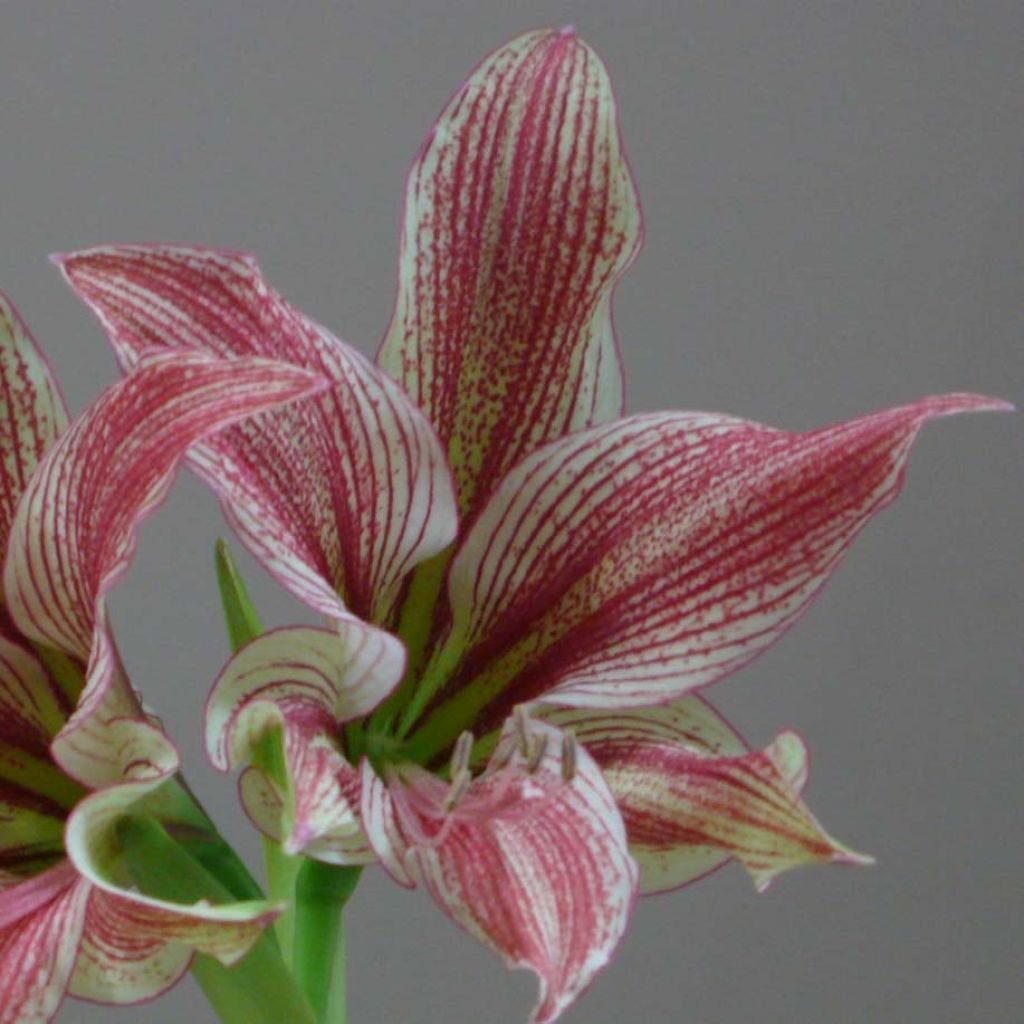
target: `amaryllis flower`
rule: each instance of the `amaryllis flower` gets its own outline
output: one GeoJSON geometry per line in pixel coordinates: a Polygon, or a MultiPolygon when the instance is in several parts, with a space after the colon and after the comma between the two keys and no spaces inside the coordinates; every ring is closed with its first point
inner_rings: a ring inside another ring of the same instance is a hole
{"type": "Polygon", "coordinates": [[[206,720],[210,756],[222,769],[251,762],[255,743],[279,735],[287,770],[280,776],[250,765],[241,780],[242,800],[257,826],[292,851],[341,865],[379,860],[399,882],[422,883],[450,917],[513,965],[533,969],[542,984],[534,1021],[553,1021],[613,955],[636,895],[676,887],[735,857],[760,885],[797,863],[860,860],[823,830],[799,798],[808,771],[804,745],[791,731],[755,751],[694,691],[741,667],[773,642],[802,614],[866,522],[897,495],[912,440],[930,417],[1002,405],[970,394],[931,398],[809,433],[795,434],[719,414],[670,412],[623,417],[621,370],[611,319],[611,291],[639,248],[642,223],[605,69],[593,52],[569,30],[524,34],[486,59],[447,105],[416,157],[407,184],[395,312],[374,366],[279,297],[247,254],[176,246],[104,246],[64,257],[60,265],[73,288],[97,313],[126,369],[150,346],[284,359],[332,378],[334,388],[312,400],[256,417],[197,446],[191,464],[215,488],[243,542],[288,589],[328,619],[327,626],[273,630],[242,649],[215,684],[206,720]]]}
{"type": "Polygon", "coordinates": [[[65,407],[46,363],[12,306],[0,295],[0,547],[5,555],[0,635],[0,1023],[43,1023],[54,1014],[66,991],[88,999],[124,1003],[152,997],[182,976],[197,949],[232,963],[244,954],[276,911],[264,902],[187,906],[149,897],[135,890],[120,870],[116,822],[127,814],[157,816],[167,827],[202,835],[210,823],[172,780],[178,766],[177,754],[156,723],[144,713],[120,663],[105,609],[106,593],[128,567],[139,522],[164,498],[179,460],[190,444],[244,416],[311,392],[321,383],[307,370],[254,359],[228,363],[200,353],[159,352],[141,359],[134,373],[107,391],[69,427],[65,407]]]}

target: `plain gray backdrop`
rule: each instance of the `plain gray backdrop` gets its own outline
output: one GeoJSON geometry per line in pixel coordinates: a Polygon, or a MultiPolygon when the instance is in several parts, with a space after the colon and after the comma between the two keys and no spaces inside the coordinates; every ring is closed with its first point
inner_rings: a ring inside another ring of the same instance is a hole
{"type": "MultiPolygon", "coordinates": [[[[52,359],[75,411],[116,375],[99,329],[46,262],[46,253],[109,240],[174,240],[253,249],[283,293],[365,352],[373,352],[390,313],[400,198],[406,166],[441,105],[483,54],[528,27],[572,22],[605,58],[617,87],[624,135],[647,215],[647,245],[618,292],[616,310],[632,409],[713,408],[791,428],[808,428],[948,388],[1022,398],[1022,32],[1020,2],[497,2],[353,3],[6,1],[0,4],[0,278],[52,359]]],[[[912,459],[904,498],[866,531],[824,595],[784,642],[711,694],[756,743],[791,725],[803,732],[815,756],[808,800],[835,834],[879,858],[871,870],[814,869],[784,877],[762,897],[734,865],[684,891],[641,902],[618,959],[565,1019],[566,1024],[786,1022],[968,1024],[1021,1019],[1021,898],[1021,427],[1015,416],[973,416],[928,427],[912,459]]],[[[134,679],[180,741],[190,779],[252,863],[259,847],[236,806],[233,781],[210,770],[199,742],[202,700],[226,653],[209,556],[221,524],[214,500],[185,476],[165,509],[145,528],[136,566],[113,600],[116,631],[134,679]]],[[[422,893],[407,894],[371,870],[350,905],[351,1024],[517,1023],[525,1020],[535,988],[445,922],[422,893]]],[[[190,979],[156,1004],[118,1011],[67,1002],[61,1023],[212,1021],[190,979]]],[[[247,560],[242,560],[269,623],[309,618],[247,560]]]]}

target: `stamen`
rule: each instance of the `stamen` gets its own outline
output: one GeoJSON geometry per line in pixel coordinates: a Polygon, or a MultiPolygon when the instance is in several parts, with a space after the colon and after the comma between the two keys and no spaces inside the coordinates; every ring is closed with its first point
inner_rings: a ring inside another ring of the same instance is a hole
{"type": "Polygon", "coordinates": [[[515,749],[512,744],[506,744],[498,747],[491,759],[488,767],[492,772],[507,767],[513,756],[515,749]]]}
{"type": "Polygon", "coordinates": [[[518,747],[520,755],[527,759],[530,755],[531,743],[531,737],[528,714],[525,705],[517,705],[513,711],[514,724],[518,740],[518,747]]]}
{"type": "Polygon", "coordinates": [[[569,728],[563,733],[561,747],[561,772],[563,780],[567,783],[572,782],[576,775],[578,763],[578,749],[575,731],[569,728]]]}
{"type": "Polygon", "coordinates": [[[454,776],[448,791],[442,803],[442,810],[449,815],[458,805],[467,793],[472,781],[472,776],[468,769],[464,769],[454,776]]]}
{"type": "Polygon", "coordinates": [[[470,757],[474,740],[473,734],[467,730],[462,733],[454,746],[450,762],[450,776],[453,780],[464,771],[468,770],[470,762],[470,757]]]}
{"type": "Polygon", "coordinates": [[[547,745],[548,737],[545,735],[531,736],[529,753],[527,757],[527,771],[532,774],[537,771],[544,756],[547,745]]]}

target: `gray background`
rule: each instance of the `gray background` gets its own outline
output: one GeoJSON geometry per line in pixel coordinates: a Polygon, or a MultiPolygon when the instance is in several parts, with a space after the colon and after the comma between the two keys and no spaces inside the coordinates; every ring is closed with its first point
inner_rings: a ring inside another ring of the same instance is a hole
{"type": "MultiPolygon", "coordinates": [[[[61,284],[45,253],[108,240],[183,240],[253,249],[287,296],[368,353],[374,349],[390,311],[400,195],[407,164],[435,114],[469,68],[489,50],[529,26],[572,21],[606,59],[618,88],[624,134],[647,213],[647,246],[618,293],[617,316],[633,410],[676,407],[724,410],[788,427],[807,428],[943,389],[977,389],[1021,401],[1021,7],[1019,3],[426,2],[415,4],[5,2],[0,7],[0,277],[51,357],[76,411],[115,374],[99,330],[61,284]]],[[[756,742],[791,724],[804,733],[816,757],[808,798],[829,827],[880,859],[874,870],[812,870],[786,877],[760,898],[734,866],[690,889],[641,903],[619,958],[566,1020],[574,1024],[776,1022],[1004,1022],[1020,1019],[1021,681],[1021,433],[1018,419],[988,416],[941,423],[926,431],[912,461],[905,498],[867,531],[823,598],[784,643],[712,694],[756,742]]],[[[236,809],[232,782],[208,769],[198,741],[202,699],[225,653],[209,558],[220,523],[212,498],[188,478],[144,533],[139,560],[112,605],[132,675],[181,741],[190,778],[249,857],[258,846],[236,809]]],[[[352,1024],[524,1021],[533,981],[510,973],[441,918],[422,894],[407,894],[371,872],[350,909],[352,1024]]],[[[190,980],[156,1004],[117,1012],[68,1002],[60,1022],[210,1020],[190,980]]],[[[254,588],[270,622],[295,620],[303,614],[253,568],[254,588]]]]}

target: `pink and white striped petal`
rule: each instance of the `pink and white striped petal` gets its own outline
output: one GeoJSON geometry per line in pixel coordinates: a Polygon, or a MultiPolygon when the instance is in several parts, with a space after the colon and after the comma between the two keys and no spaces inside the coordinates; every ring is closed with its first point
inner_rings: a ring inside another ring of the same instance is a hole
{"type": "Polygon", "coordinates": [[[598,764],[622,814],[632,853],[641,868],[640,894],[657,893],[691,883],[734,857],[747,869],[759,891],[764,890],[779,873],[801,865],[826,862],[860,864],[872,862],[829,837],[798,796],[807,776],[808,757],[804,743],[794,732],[783,732],[763,751],[751,751],[725,721],[703,699],[692,697],[668,705],[610,713],[576,708],[547,710],[543,718],[564,729],[570,729],[598,764]]]}
{"type": "Polygon", "coordinates": [[[240,795],[253,822],[273,838],[283,838],[286,850],[338,863],[365,863],[370,855],[358,821],[359,787],[356,771],[344,755],[341,739],[344,723],[367,715],[397,686],[405,669],[405,651],[400,641],[382,630],[354,620],[339,620],[333,628],[293,627],[267,632],[242,648],[228,663],[215,684],[208,701],[206,719],[206,747],[214,765],[223,771],[251,761],[255,745],[279,730],[288,780],[284,790],[258,768],[249,768],[240,783],[240,795]]]}
{"type": "Polygon", "coordinates": [[[4,588],[10,614],[24,636],[68,654],[89,667],[78,709],[59,735],[53,751],[64,769],[88,785],[100,785],[119,776],[110,773],[103,737],[71,736],[89,722],[102,732],[103,722],[139,713],[137,699],[124,679],[107,628],[104,608],[105,594],[126,571],[133,553],[139,523],[154,511],[167,494],[180,459],[194,442],[251,414],[311,394],[325,385],[308,371],[263,359],[225,361],[199,353],[157,352],[143,358],[134,373],[105,392],[46,453],[33,476],[15,515],[4,574],[4,588]]]}
{"type": "Polygon", "coordinates": [[[65,861],[46,872],[0,893],[0,1024],[46,1024],[57,1013],[77,958],[90,887],[79,878],[71,865],[65,861]]]}
{"type": "Polygon", "coordinates": [[[0,292],[0,551],[5,550],[17,502],[39,460],[67,426],[66,407],[47,361],[35,343],[28,329],[6,295],[0,292]]]}
{"type": "Polygon", "coordinates": [[[665,413],[632,417],[571,436],[532,455],[509,474],[464,541],[452,563],[449,584],[454,623],[449,641],[434,665],[450,673],[445,695],[454,695],[427,726],[426,751],[440,749],[472,721],[475,729],[494,728],[513,703],[540,698],[563,705],[617,708],[666,702],[737,670],[777,639],[805,610],[868,520],[898,495],[911,445],[926,420],[951,413],[1008,408],[1005,403],[973,395],[933,397],[806,434],[794,434],[715,414],[665,413]]]}
{"type": "Polygon", "coordinates": [[[368,833],[384,863],[399,863],[424,884],[442,910],[470,934],[499,954],[510,967],[531,969],[540,980],[539,999],[530,1019],[535,1024],[553,1022],[570,1006],[613,955],[626,928],[636,894],[637,868],[628,852],[622,820],[597,765],[583,750],[566,751],[566,736],[550,725],[524,719],[507,727],[484,774],[472,781],[446,783],[415,765],[390,770],[391,830],[367,823],[368,833]]]}
{"type": "Polygon", "coordinates": [[[153,937],[148,912],[136,921],[135,904],[93,887],[86,911],[79,953],[68,989],[70,995],[93,1002],[115,1005],[133,1004],[154,998],[173,986],[189,970],[195,951],[187,945],[168,941],[164,935],[153,937]]]}
{"type": "Polygon", "coordinates": [[[622,147],[611,84],[601,60],[571,29],[534,31],[518,37],[486,58],[448,103],[421,148],[408,177],[399,256],[398,292],[393,318],[377,359],[430,417],[445,444],[456,475],[461,512],[469,518],[511,467],[534,448],[576,429],[620,415],[623,400],[620,362],[611,320],[611,291],[640,248],[642,229],[638,200],[622,147]]]}
{"type": "MultiPolygon", "coordinates": [[[[172,951],[164,956],[157,951],[156,943],[170,943],[212,955],[228,966],[243,958],[266,926],[279,914],[281,908],[264,901],[237,902],[224,905],[213,905],[201,902],[186,905],[147,896],[137,891],[121,871],[122,849],[117,834],[117,823],[127,815],[147,813],[147,803],[177,767],[176,761],[165,772],[107,787],[86,797],[75,807],[68,820],[65,838],[67,853],[79,873],[102,893],[93,917],[104,927],[89,948],[94,962],[79,981],[80,989],[102,985],[94,975],[104,957],[130,957],[133,938],[138,961],[135,965],[121,964],[122,969],[133,972],[148,963],[162,974],[151,979],[153,994],[172,984],[181,962],[172,951]]],[[[135,978],[136,986],[148,984],[144,978],[135,978]]]]}
{"type": "Polygon", "coordinates": [[[395,383],[358,353],[289,305],[265,282],[254,259],[246,254],[190,247],[129,245],[100,247],[58,258],[70,286],[97,313],[123,366],[130,367],[147,347],[160,346],[211,352],[222,356],[267,356],[314,370],[334,385],[316,399],[251,420],[199,446],[189,461],[222,498],[226,514],[245,544],[282,583],[313,608],[329,616],[353,615],[379,622],[387,618],[409,569],[447,546],[455,536],[456,520],[453,486],[442,449],[430,425],[395,383]]]}
{"type": "Polygon", "coordinates": [[[50,740],[63,725],[69,711],[68,695],[64,694],[34,653],[23,643],[0,632],[0,743],[22,748],[42,757],[46,757],[50,740]]]}

